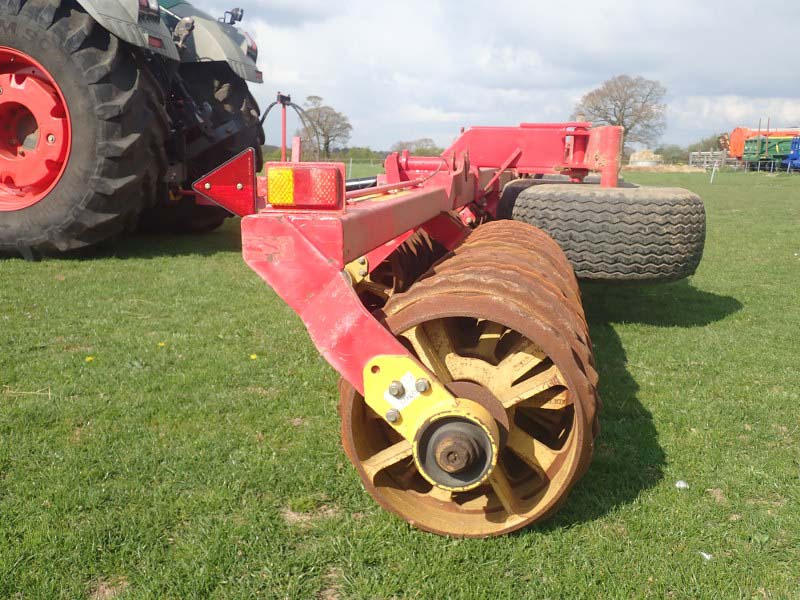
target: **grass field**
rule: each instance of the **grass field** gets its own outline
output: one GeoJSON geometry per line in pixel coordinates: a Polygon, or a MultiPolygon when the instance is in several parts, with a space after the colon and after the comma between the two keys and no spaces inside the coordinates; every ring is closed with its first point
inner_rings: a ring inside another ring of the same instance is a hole
{"type": "Polygon", "coordinates": [[[583,289],[599,366],[604,410],[594,464],[563,510],[552,521],[507,537],[488,540],[453,540],[422,533],[380,510],[365,492],[338,445],[336,375],[318,355],[297,318],[242,262],[236,222],[209,236],[123,239],[90,258],[0,262],[0,598],[425,598],[463,598],[800,597],[800,178],[722,173],[711,187],[705,175],[630,175],[639,183],[688,186],[706,199],[709,228],[706,255],[691,281],[659,286],[588,286],[583,289]]]}

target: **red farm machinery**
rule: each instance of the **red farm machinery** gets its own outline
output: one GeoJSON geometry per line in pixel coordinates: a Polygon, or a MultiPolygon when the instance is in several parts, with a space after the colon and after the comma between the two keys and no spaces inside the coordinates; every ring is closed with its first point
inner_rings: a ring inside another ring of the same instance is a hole
{"type": "MultiPolygon", "coordinates": [[[[619,180],[622,129],[574,123],[469,128],[440,156],[389,155],[383,174],[367,180],[347,181],[343,164],[301,162],[299,142],[293,143],[291,161],[262,163],[264,118],[245,81],[261,82],[255,42],[236,26],[244,12],[234,8],[218,20],[181,0],[0,0],[0,252],[33,256],[88,247],[132,228],[211,231],[230,213],[241,216],[244,259],[301,318],[318,350],[340,375],[341,442],[370,494],[383,506],[421,529],[452,536],[479,537],[505,534],[552,515],[590,464],[598,430],[598,374],[577,280],[634,281],[675,280],[692,274],[701,259],[705,236],[705,215],[701,199],[686,190],[639,187],[619,180]]],[[[283,156],[288,96],[278,95],[283,112],[283,156]]]]}
{"type": "Polygon", "coordinates": [[[264,175],[258,175],[255,152],[249,149],[201,179],[194,186],[197,193],[241,216],[244,261],[300,316],[318,350],[340,375],[341,440],[366,489],[378,503],[420,529],[456,537],[485,537],[508,533],[552,515],[590,464],[599,427],[598,376],[577,278],[608,280],[671,280],[692,274],[700,261],[705,237],[705,215],[701,199],[686,190],[645,188],[618,181],[622,129],[581,123],[468,128],[442,156],[419,157],[397,152],[386,159],[385,173],[369,181],[347,182],[343,164],[300,162],[297,139],[290,162],[267,163],[264,175]]]}

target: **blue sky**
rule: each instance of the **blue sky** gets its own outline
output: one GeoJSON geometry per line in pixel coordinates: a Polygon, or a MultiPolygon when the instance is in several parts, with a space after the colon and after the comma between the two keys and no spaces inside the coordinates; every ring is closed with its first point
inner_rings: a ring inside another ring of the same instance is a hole
{"type": "MultiPolygon", "coordinates": [[[[238,0],[246,12],[242,26],[258,41],[265,84],[252,89],[264,107],[278,90],[291,93],[295,101],[313,93],[349,116],[354,128],[351,144],[386,149],[396,141],[429,137],[446,146],[463,126],[566,120],[580,96],[616,74],[640,75],[661,81],[668,89],[668,126],[662,142],[685,144],[738,125],[757,125],[760,117],[779,127],[800,125],[800,71],[796,64],[800,2],[765,0],[754,2],[706,0],[699,2],[586,1],[540,2],[457,0],[386,2],[356,0],[345,3],[314,0],[238,0]]],[[[221,12],[218,0],[200,0],[195,3],[214,14],[221,12]]],[[[268,142],[277,142],[277,120],[269,119],[268,142]]]]}

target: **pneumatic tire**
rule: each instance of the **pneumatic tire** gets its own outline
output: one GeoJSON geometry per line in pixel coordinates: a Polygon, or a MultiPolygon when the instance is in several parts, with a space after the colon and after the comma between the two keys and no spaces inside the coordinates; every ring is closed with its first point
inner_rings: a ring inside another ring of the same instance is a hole
{"type": "Polygon", "coordinates": [[[28,207],[0,212],[0,253],[19,252],[25,256],[73,250],[93,245],[126,230],[133,229],[144,204],[153,198],[166,167],[164,145],[167,129],[163,107],[157,105],[160,92],[132,49],[102,28],[72,0],[53,2],[45,0],[6,0],[0,3],[0,44],[26,54],[41,65],[55,81],[63,96],[71,123],[72,143],[66,166],[52,189],[40,200],[28,207]]]}
{"type": "Polygon", "coordinates": [[[609,188],[580,184],[530,186],[518,192],[506,208],[512,218],[541,228],[557,241],[571,262],[578,279],[617,281],[646,281],[683,279],[694,273],[702,257],[706,230],[705,211],[701,198],[686,189],[645,187],[609,188]]]}

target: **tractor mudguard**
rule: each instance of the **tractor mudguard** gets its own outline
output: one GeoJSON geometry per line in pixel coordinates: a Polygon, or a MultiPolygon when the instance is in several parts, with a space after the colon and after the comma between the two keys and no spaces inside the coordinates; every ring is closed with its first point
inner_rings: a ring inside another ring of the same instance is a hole
{"type": "Polygon", "coordinates": [[[257,83],[263,83],[263,76],[257,68],[255,60],[248,55],[248,39],[242,31],[234,26],[220,21],[186,2],[171,0],[161,0],[161,6],[179,18],[192,17],[195,24],[193,34],[187,39],[185,48],[181,53],[182,62],[207,62],[212,61],[228,63],[234,73],[245,80],[257,83]]]}
{"type": "Polygon", "coordinates": [[[139,19],[139,5],[137,0],[77,0],[78,4],[98,23],[113,35],[128,43],[176,61],[180,59],[175,45],[172,40],[172,34],[163,22],[158,19],[139,19]],[[152,43],[151,37],[161,41],[152,43]]]}

